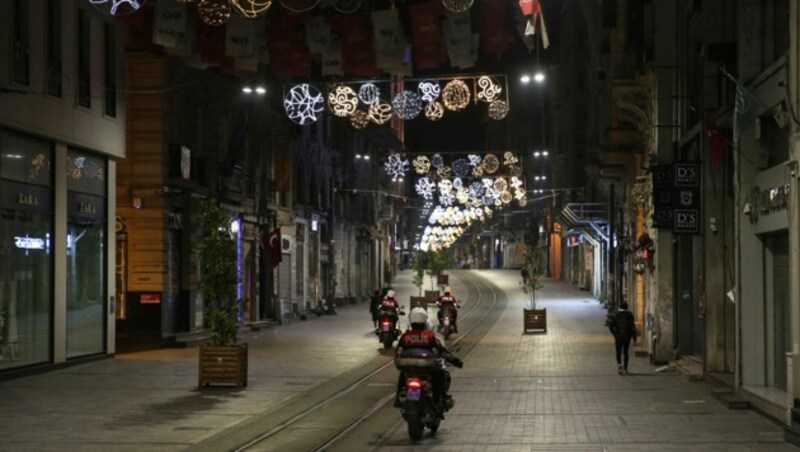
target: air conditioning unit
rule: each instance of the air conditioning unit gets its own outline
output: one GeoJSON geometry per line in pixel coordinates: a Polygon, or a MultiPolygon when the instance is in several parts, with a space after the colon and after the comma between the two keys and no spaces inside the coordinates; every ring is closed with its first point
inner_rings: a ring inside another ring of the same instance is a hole
{"type": "Polygon", "coordinates": [[[293,249],[294,245],[294,241],[292,237],[285,236],[281,236],[281,252],[284,253],[291,253],[293,249]]]}

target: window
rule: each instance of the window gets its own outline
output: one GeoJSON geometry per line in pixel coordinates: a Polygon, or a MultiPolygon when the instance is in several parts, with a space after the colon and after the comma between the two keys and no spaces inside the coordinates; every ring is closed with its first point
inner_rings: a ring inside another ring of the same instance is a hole
{"type": "Polygon", "coordinates": [[[83,9],[78,9],[77,20],[77,46],[76,51],[77,75],[76,98],[78,106],[87,108],[91,108],[91,75],[90,54],[91,50],[90,45],[90,25],[91,25],[89,12],[83,9]]]}
{"type": "Polygon", "coordinates": [[[13,22],[12,26],[13,40],[13,81],[20,84],[29,85],[29,50],[30,46],[29,31],[29,8],[27,0],[14,0],[12,5],[13,11],[13,22]]]}
{"type": "Polygon", "coordinates": [[[62,97],[62,54],[61,50],[62,36],[62,17],[61,0],[48,0],[46,7],[47,36],[46,53],[47,72],[46,74],[47,94],[57,97],[62,97]]]}
{"type": "Polygon", "coordinates": [[[116,71],[117,47],[116,30],[112,23],[104,23],[104,30],[105,54],[104,77],[105,86],[104,93],[104,115],[111,117],[116,117],[117,76],[116,71]]]}

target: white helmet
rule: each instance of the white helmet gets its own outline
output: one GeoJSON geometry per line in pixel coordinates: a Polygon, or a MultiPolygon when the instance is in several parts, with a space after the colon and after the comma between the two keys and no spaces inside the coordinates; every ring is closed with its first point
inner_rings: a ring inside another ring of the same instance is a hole
{"type": "Polygon", "coordinates": [[[390,298],[394,298],[396,294],[397,293],[393,290],[388,290],[386,296],[390,298]]]}
{"type": "Polygon", "coordinates": [[[409,324],[427,324],[428,316],[427,310],[422,307],[416,307],[411,310],[409,317],[409,324]]]}
{"type": "Polygon", "coordinates": [[[452,294],[452,290],[450,286],[447,286],[444,290],[445,293],[448,294],[446,293],[452,294]]]}

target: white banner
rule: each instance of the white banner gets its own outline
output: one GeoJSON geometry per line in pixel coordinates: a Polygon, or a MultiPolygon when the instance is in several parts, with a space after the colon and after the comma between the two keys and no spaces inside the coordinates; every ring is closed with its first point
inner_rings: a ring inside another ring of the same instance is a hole
{"type": "Polygon", "coordinates": [[[376,66],[384,72],[401,75],[411,71],[410,62],[407,62],[405,57],[407,49],[406,39],[397,14],[397,10],[386,10],[372,13],[374,48],[376,62],[376,66]]]}
{"type": "Polygon", "coordinates": [[[226,25],[225,55],[234,58],[255,58],[257,46],[255,36],[255,30],[257,21],[234,14],[230,18],[226,25]]]}
{"type": "Polygon", "coordinates": [[[344,75],[342,61],[341,43],[337,40],[333,40],[328,46],[322,54],[322,69],[321,71],[323,76],[334,75],[340,76],[344,75]]]}
{"type": "Polygon", "coordinates": [[[463,69],[473,67],[477,59],[479,47],[479,35],[471,33],[471,18],[470,11],[468,10],[461,13],[447,14],[444,20],[442,30],[449,59],[452,66],[463,69]]]}
{"type": "Polygon", "coordinates": [[[311,54],[322,54],[329,46],[334,38],[323,16],[309,18],[305,26],[306,43],[311,54]]]}
{"type": "Polygon", "coordinates": [[[187,31],[187,9],[185,3],[180,3],[175,0],[163,0],[156,3],[154,15],[154,21],[152,42],[157,45],[172,49],[178,48],[181,41],[186,39],[187,31]]]}

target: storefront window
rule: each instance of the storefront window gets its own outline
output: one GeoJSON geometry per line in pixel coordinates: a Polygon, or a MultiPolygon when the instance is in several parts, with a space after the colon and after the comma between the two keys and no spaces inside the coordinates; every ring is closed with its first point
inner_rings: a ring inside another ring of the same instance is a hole
{"type": "Polygon", "coordinates": [[[7,132],[0,131],[0,221],[0,370],[51,361],[53,293],[52,269],[53,265],[52,238],[52,145],[47,142],[7,132]]]}
{"type": "Polygon", "coordinates": [[[67,358],[103,353],[105,340],[106,260],[105,244],[106,238],[106,160],[78,151],[70,150],[67,157],[68,203],[67,254],[67,358]]]}

